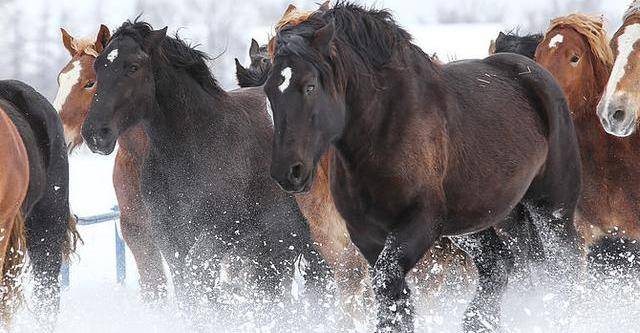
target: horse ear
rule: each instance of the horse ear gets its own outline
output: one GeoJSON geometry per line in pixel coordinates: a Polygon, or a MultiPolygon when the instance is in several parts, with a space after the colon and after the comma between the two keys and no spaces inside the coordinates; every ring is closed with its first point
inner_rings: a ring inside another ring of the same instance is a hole
{"type": "Polygon", "coordinates": [[[72,57],[76,55],[77,54],[77,50],[75,48],[74,43],[74,39],[64,28],[60,28],[62,35],[62,39],[64,47],[65,47],[72,57]]]}
{"type": "Polygon", "coordinates": [[[236,70],[237,73],[242,72],[246,70],[239,61],[238,58],[235,58],[235,62],[236,70]]]}
{"type": "Polygon", "coordinates": [[[283,14],[282,17],[284,18],[292,12],[297,10],[297,7],[294,5],[293,4],[289,4],[287,8],[283,14]]]}
{"type": "Polygon", "coordinates": [[[94,48],[96,52],[100,53],[103,51],[107,44],[110,38],[110,32],[108,28],[105,25],[101,24],[100,28],[95,41],[94,48]]]}
{"type": "Polygon", "coordinates": [[[319,8],[319,11],[323,12],[327,12],[330,8],[330,0],[326,0],[319,8]]]}
{"type": "Polygon", "coordinates": [[[323,27],[317,30],[314,35],[311,45],[316,49],[326,56],[330,55],[331,48],[331,44],[333,40],[335,33],[335,24],[333,20],[332,20],[323,27]]]}
{"type": "Polygon", "coordinates": [[[159,47],[164,40],[166,36],[167,28],[169,27],[164,27],[163,29],[157,30],[153,30],[150,32],[145,40],[144,47],[145,51],[151,51],[159,47]]]}
{"type": "Polygon", "coordinates": [[[496,42],[495,40],[491,40],[488,53],[490,55],[492,55],[496,53],[496,42]]]}
{"type": "Polygon", "coordinates": [[[257,55],[259,51],[259,45],[255,39],[252,39],[250,48],[249,53],[251,59],[254,59],[257,55]]]}
{"type": "Polygon", "coordinates": [[[506,37],[506,35],[501,31],[500,31],[498,36],[497,39],[502,39],[506,37]]]}

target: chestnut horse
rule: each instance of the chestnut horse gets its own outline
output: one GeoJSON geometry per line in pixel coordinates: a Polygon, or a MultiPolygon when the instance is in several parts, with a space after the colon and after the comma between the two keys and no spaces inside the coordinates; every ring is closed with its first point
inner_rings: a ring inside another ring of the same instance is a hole
{"type": "MultiPolygon", "coordinates": [[[[623,24],[614,35],[611,41],[611,45],[615,58],[615,62],[604,93],[598,107],[597,113],[606,132],[619,137],[630,137],[630,146],[637,147],[637,126],[640,115],[640,84],[638,79],[640,72],[640,0],[634,0],[625,13],[623,24]]],[[[624,156],[636,156],[630,152],[624,156]]]]}
{"type": "Polygon", "coordinates": [[[271,67],[271,63],[266,46],[260,46],[255,39],[252,39],[249,51],[250,61],[249,69],[244,67],[237,58],[235,58],[236,72],[236,76],[239,86],[243,88],[250,87],[255,87],[263,85],[266,80],[269,71],[271,67]]]}
{"type": "MultiPolygon", "coordinates": [[[[148,140],[140,124],[118,138],[119,147],[115,160],[113,175],[113,183],[120,210],[120,222],[123,238],[132,252],[138,268],[143,299],[148,300],[163,298],[166,294],[166,278],[164,273],[162,257],[151,235],[148,209],[143,204],[140,192],[140,169],[147,152],[148,140]]],[[[81,125],[85,119],[96,87],[96,77],[93,65],[95,59],[103,49],[111,35],[107,26],[101,25],[96,38],[73,38],[65,29],[61,29],[63,45],[72,57],[58,75],[59,88],[54,103],[64,125],[66,141],[69,153],[83,141],[80,131],[81,125]]]]}
{"type": "Polygon", "coordinates": [[[632,240],[640,240],[640,209],[638,202],[640,190],[635,184],[640,183],[640,171],[637,167],[640,160],[640,146],[636,144],[640,134],[632,134],[632,140],[627,140],[608,135],[602,129],[596,111],[600,99],[606,87],[613,63],[613,56],[602,20],[579,14],[573,14],[554,19],[537,49],[536,54],[537,61],[557,78],[568,100],[582,155],[583,189],[578,205],[577,225],[587,244],[591,246],[590,257],[600,264],[602,260],[614,260],[617,264],[634,265],[623,255],[630,251],[629,244],[633,244],[632,240]]]}
{"type": "Polygon", "coordinates": [[[413,316],[410,293],[404,277],[440,236],[454,236],[455,243],[471,256],[478,269],[480,283],[476,294],[465,315],[464,326],[467,331],[496,330],[499,325],[501,297],[505,291],[512,261],[504,244],[493,227],[511,217],[524,226],[527,221],[518,221],[520,209],[529,209],[544,222],[546,241],[554,239],[561,243],[545,248],[546,257],[555,264],[552,270],[560,278],[571,281],[571,270],[579,264],[579,247],[573,217],[580,189],[580,160],[576,137],[562,90],[551,75],[527,58],[512,54],[498,54],[483,60],[461,61],[442,66],[435,64],[419,48],[412,44],[410,35],[396,24],[387,11],[368,10],[353,4],[339,2],[333,9],[317,11],[297,24],[283,26],[276,34],[273,66],[264,88],[273,110],[275,128],[271,174],[281,187],[293,193],[309,191],[318,163],[329,147],[334,148],[329,167],[330,190],[337,209],[346,222],[351,239],[373,268],[373,287],[378,305],[378,331],[413,331],[413,316]]]}
{"type": "Polygon", "coordinates": [[[0,146],[0,160],[3,165],[0,174],[0,183],[3,187],[0,195],[2,211],[0,219],[2,231],[0,253],[9,255],[2,264],[3,269],[0,311],[8,321],[8,315],[14,308],[15,302],[8,300],[18,290],[12,289],[10,279],[16,278],[21,265],[19,261],[22,254],[27,254],[34,280],[33,296],[35,303],[31,308],[35,314],[38,322],[44,330],[52,330],[59,305],[59,287],[58,278],[62,261],[66,259],[75,246],[75,221],[70,214],[68,198],[68,166],[62,125],[55,111],[46,99],[32,88],[22,82],[7,80],[0,82],[0,117],[2,125],[1,136],[4,141],[0,146]],[[22,226],[21,213],[24,217],[24,230],[22,226]],[[24,188],[25,182],[28,182],[26,192],[24,188]],[[10,245],[7,253],[7,240],[10,245]],[[7,118],[12,122],[7,124],[7,118]]]}
{"type": "Polygon", "coordinates": [[[23,254],[25,250],[24,220],[21,208],[27,193],[29,182],[29,163],[26,148],[17,129],[6,113],[0,106],[0,133],[4,133],[0,137],[0,187],[0,266],[1,270],[0,281],[0,327],[9,324],[14,305],[17,301],[17,291],[16,280],[20,273],[23,263],[23,254]]]}

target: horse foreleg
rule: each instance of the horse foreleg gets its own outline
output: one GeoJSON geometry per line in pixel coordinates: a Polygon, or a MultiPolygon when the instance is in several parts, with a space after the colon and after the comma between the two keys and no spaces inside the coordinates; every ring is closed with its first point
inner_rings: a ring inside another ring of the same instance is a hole
{"type": "Polygon", "coordinates": [[[509,267],[512,263],[512,257],[505,245],[499,238],[493,228],[490,228],[472,235],[451,237],[452,241],[472,258],[478,271],[479,282],[475,296],[466,310],[463,325],[464,332],[496,332],[500,330],[500,318],[502,297],[507,287],[509,267]]]}
{"type": "Polygon", "coordinates": [[[388,234],[383,248],[374,265],[372,285],[378,306],[378,317],[377,332],[413,332],[413,304],[411,298],[411,293],[405,279],[406,275],[415,265],[440,236],[441,223],[436,223],[432,218],[428,218],[421,214],[417,214],[409,222],[400,226],[394,231],[388,234]]]}
{"type": "Polygon", "coordinates": [[[147,214],[141,211],[145,209],[140,201],[135,209],[123,209],[120,217],[121,229],[123,237],[126,243],[131,250],[137,265],[140,278],[140,284],[143,301],[151,301],[165,299],[167,295],[166,278],[163,267],[163,260],[160,251],[156,245],[149,229],[150,227],[147,214]]]}

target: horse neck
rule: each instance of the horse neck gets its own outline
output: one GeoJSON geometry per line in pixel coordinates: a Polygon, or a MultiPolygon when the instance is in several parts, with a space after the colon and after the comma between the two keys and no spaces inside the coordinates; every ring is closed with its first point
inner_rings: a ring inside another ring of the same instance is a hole
{"type": "Polygon", "coordinates": [[[156,75],[156,96],[154,109],[151,118],[146,124],[145,129],[151,141],[163,140],[163,144],[170,142],[197,141],[199,137],[206,141],[206,135],[200,135],[215,127],[219,124],[224,114],[218,110],[228,109],[228,94],[221,89],[217,89],[214,94],[207,91],[189,75],[174,69],[169,69],[164,72],[156,75]]]}
{"type": "MultiPolygon", "coordinates": [[[[424,112],[424,108],[419,108],[411,105],[411,101],[423,100],[429,96],[442,92],[440,81],[440,68],[425,55],[411,47],[407,46],[407,50],[399,50],[391,58],[389,64],[371,74],[356,73],[352,71],[350,75],[345,76],[345,81],[346,127],[341,137],[336,143],[336,148],[344,155],[351,156],[355,159],[364,160],[369,156],[373,156],[372,151],[379,147],[384,147],[389,139],[393,140],[391,133],[399,133],[413,113],[424,112]],[[400,55],[402,51],[408,52],[400,55]]],[[[360,64],[343,63],[342,68],[361,68],[360,64]]],[[[348,57],[359,61],[359,57],[348,57]]]]}

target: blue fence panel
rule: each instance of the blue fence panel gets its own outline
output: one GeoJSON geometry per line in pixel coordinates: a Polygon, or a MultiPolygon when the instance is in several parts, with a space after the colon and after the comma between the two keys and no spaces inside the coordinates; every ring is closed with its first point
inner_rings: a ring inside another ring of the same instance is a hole
{"type": "MultiPolygon", "coordinates": [[[[114,221],[115,246],[115,250],[116,266],[115,264],[116,279],[119,284],[124,284],[126,277],[125,245],[125,244],[118,230],[117,224],[120,216],[119,208],[115,205],[112,210],[112,212],[88,217],[77,217],[77,224],[83,226],[92,225],[114,221]]],[[[68,263],[64,263],[61,268],[60,284],[64,288],[68,287],[70,283],[69,282],[70,268],[68,263]]]]}

